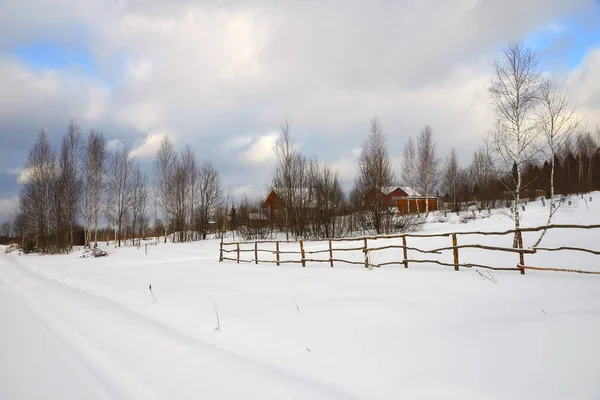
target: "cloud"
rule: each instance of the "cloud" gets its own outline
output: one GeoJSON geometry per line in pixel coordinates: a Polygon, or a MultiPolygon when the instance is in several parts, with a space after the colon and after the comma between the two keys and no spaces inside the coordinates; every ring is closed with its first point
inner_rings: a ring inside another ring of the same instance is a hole
{"type": "Polygon", "coordinates": [[[600,48],[590,50],[581,63],[566,80],[565,83],[569,91],[570,97],[578,103],[579,111],[587,116],[587,127],[591,130],[600,125],[600,48]]]}
{"type": "MultiPolygon", "coordinates": [[[[226,185],[237,187],[251,186],[260,191],[268,173],[264,167],[273,162],[277,127],[286,115],[293,116],[292,135],[306,155],[316,154],[339,169],[344,179],[351,180],[356,160],[353,150],[361,145],[367,133],[369,117],[379,116],[388,135],[391,155],[398,158],[408,137],[416,135],[425,124],[432,124],[440,153],[457,146],[461,160],[466,162],[493,120],[486,91],[491,73],[489,62],[508,41],[542,30],[557,40],[564,34],[562,18],[592,14],[593,0],[543,0],[492,2],[477,0],[433,1],[382,0],[351,2],[336,0],[325,2],[282,0],[174,1],[31,0],[0,2],[0,157],[6,165],[22,165],[39,129],[45,126],[56,149],[70,117],[76,117],[82,127],[103,129],[113,149],[132,148],[132,156],[141,159],[152,157],[160,132],[176,132],[175,145],[190,144],[200,160],[213,160],[226,185]],[[12,54],[13,47],[44,41],[62,46],[84,48],[97,73],[91,76],[76,68],[57,69],[33,67],[12,54]]],[[[592,51],[572,76],[562,76],[574,100],[591,115],[598,115],[598,63],[592,51]]]]}
{"type": "Polygon", "coordinates": [[[223,146],[225,149],[232,150],[238,150],[242,149],[246,147],[252,143],[252,137],[249,135],[244,135],[242,136],[236,136],[230,139],[226,140],[223,146]]]}
{"type": "Polygon", "coordinates": [[[150,158],[155,156],[162,140],[167,135],[164,131],[159,133],[149,133],[146,138],[140,141],[136,141],[132,149],[129,153],[129,158],[150,158]]]}
{"type": "Polygon", "coordinates": [[[117,139],[109,140],[106,146],[108,151],[114,152],[123,150],[124,148],[124,146],[121,140],[117,139]]]}
{"type": "Polygon", "coordinates": [[[17,175],[17,181],[19,184],[23,184],[28,183],[32,172],[31,169],[27,168],[22,168],[24,169],[20,169],[17,175]]]}
{"type": "MultiPolygon", "coordinates": [[[[25,184],[29,182],[33,177],[34,172],[32,168],[22,168],[17,170],[18,172],[16,173],[17,177],[16,181],[20,184],[25,184]]],[[[54,175],[57,176],[57,172],[58,171],[54,170],[54,175]]]]}
{"type": "Polygon", "coordinates": [[[20,174],[22,170],[19,168],[1,167],[0,168],[0,174],[17,175],[19,175],[20,174]]]}
{"type": "Polygon", "coordinates": [[[242,159],[246,162],[252,164],[259,164],[257,165],[272,163],[275,159],[275,148],[279,135],[277,132],[273,132],[265,135],[261,136],[251,145],[249,149],[242,153],[242,159]]]}

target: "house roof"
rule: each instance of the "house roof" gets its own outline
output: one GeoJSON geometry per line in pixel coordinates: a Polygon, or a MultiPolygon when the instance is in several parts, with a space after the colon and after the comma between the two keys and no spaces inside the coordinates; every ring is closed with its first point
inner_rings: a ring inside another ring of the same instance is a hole
{"type": "Polygon", "coordinates": [[[382,193],[385,195],[389,195],[395,191],[399,189],[406,193],[408,196],[413,197],[419,197],[423,196],[414,189],[415,188],[408,187],[392,186],[388,186],[390,187],[386,187],[382,188],[382,193]]]}
{"type": "Polygon", "coordinates": [[[417,190],[411,187],[400,187],[408,196],[415,197],[423,197],[417,190]]]}
{"type": "Polygon", "coordinates": [[[400,187],[394,186],[389,186],[387,187],[383,187],[381,190],[381,191],[384,195],[388,195],[392,193],[394,191],[398,189],[400,187]]]}
{"type": "MultiPolygon", "coordinates": [[[[309,188],[303,188],[297,187],[299,188],[291,188],[292,192],[292,196],[298,196],[301,198],[306,198],[310,196],[311,192],[309,188]]],[[[263,201],[263,206],[267,200],[272,193],[274,193],[278,196],[281,201],[285,201],[281,193],[284,192],[285,188],[271,188],[265,197],[263,201]]],[[[314,202],[314,199],[311,199],[311,202],[314,202]]]]}

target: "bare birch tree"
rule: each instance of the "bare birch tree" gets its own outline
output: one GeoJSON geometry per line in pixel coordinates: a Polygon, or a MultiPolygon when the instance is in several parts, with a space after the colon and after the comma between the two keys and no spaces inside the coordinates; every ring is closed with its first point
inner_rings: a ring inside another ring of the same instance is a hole
{"type": "Polygon", "coordinates": [[[370,132],[362,146],[361,152],[358,165],[358,172],[355,183],[356,196],[359,196],[365,203],[364,211],[368,217],[365,228],[372,229],[378,234],[388,232],[391,228],[392,221],[391,220],[393,214],[390,209],[389,205],[385,204],[383,200],[386,190],[396,184],[396,179],[393,172],[392,166],[387,147],[387,139],[380,122],[378,118],[375,117],[370,120],[370,132]]]}
{"type": "Polygon", "coordinates": [[[68,125],[66,134],[63,138],[59,163],[60,174],[59,179],[62,193],[60,203],[60,207],[64,213],[64,218],[65,226],[68,230],[68,237],[66,241],[66,245],[71,248],[73,244],[73,230],[79,215],[82,182],[79,172],[81,151],[82,147],[81,131],[75,120],[71,119],[68,125]]]}
{"type": "Polygon", "coordinates": [[[431,127],[428,125],[421,130],[417,143],[417,167],[419,179],[418,180],[419,186],[425,197],[425,214],[428,215],[429,211],[429,198],[434,191],[438,181],[438,169],[439,161],[436,155],[436,145],[433,139],[433,133],[431,127]]]}
{"type": "Polygon", "coordinates": [[[469,174],[473,182],[474,188],[474,193],[477,197],[481,208],[489,207],[492,200],[490,190],[490,185],[495,177],[492,162],[485,148],[480,148],[474,152],[472,161],[469,170],[469,174]]]}
{"type": "Polygon", "coordinates": [[[155,173],[155,181],[156,197],[158,201],[158,206],[163,217],[164,229],[164,241],[166,244],[170,224],[172,220],[173,204],[173,198],[171,188],[171,181],[174,175],[176,163],[176,155],[174,151],[173,146],[168,136],[165,136],[161,141],[154,167],[155,173]]]}
{"type": "Polygon", "coordinates": [[[20,207],[21,213],[25,216],[30,232],[38,238],[37,245],[42,252],[46,252],[50,250],[51,226],[50,222],[53,196],[53,186],[56,176],[56,156],[49,143],[46,132],[42,129],[39,134],[36,142],[30,151],[25,166],[25,175],[20,197],[20,207]]]}
{"type": "MultiPolygon", "coordinates": [[[[418,176],[417,172],[416,151],[414,143],[410,136],[404,148],[403,161],[402,178],[404,186],[410,187],[413,191],[417,191],[417,184],[418,176]]],[[[419,209],[418,202],[415,201],[416,208],[416,212],[419,213],[419,209]]],[[[410,214],[410,200],[408,203],[408,211],[410,214]]]]}
{"type": "Polygon", "coordinates": [[[11,237],[12,229],[12,225],[10,220],[7,220],[0,224],[0,237],[9,238],[11,237]]]}
{"type": "Polygon", "coordinates": [[[449,196],[451,200],[452,206],[452,211],[458,211],[459,209],[457,203],[457,187],[460,169],[458,163],[455,149],[452,149],[451,152],[446,161],[444,175],[444,179],[443,184],[444,190],[449,196]]]}
{"type": "Polygon", "coordinates": [[[91,130],[85,147],[83,159],[83,196],[84,203],[82,209],[83,209],[85,228],[85,245],[89,247],[92,239],[92,230],[94,234],[95,247],[97,245],[100,212],[102,208],[102,201],[104,185],[104,178],[106,174],[106,162],[107,158],[106,141],[103,133],[95,130],[91,130]]]}
{"type": "Polygon", "coordinates": [[[198,168],[195,153],[189,145],[186,145],[181,155],[181,161],[186,177],[186,185],[185,189],[186,197],[186,240],[191,240],[194,238],[191,235],[193,231],[195,211],[198,200],[198,168]]]}
{"type": "Polygon", "coordinates": [[[311,199],[310,209],[312,214],[313,220],[311,224],[312,235],[319,238],[329,238],[341,236],[343,227],[339,218],[344,202],[344,197],[338,173],[331,168],[315,159],[310,162],[308,182],[311,188],[311,199]]]}
{"type": "Polygon", "coordinates": [[[590,132],[588,130],[577,135],[576,144],[578,163],[578,179],[579,189],[581,193],[589,191],[591,187],[593,166],[593,157],[597,150],[597,145],[590,132]]]}
{"type": "Polygon", "coordinates": [[[147,177],[145,173],[141,171],[139,164],[136,164],[133,170],[132,180],[131,203],[132,231],[134,238],[133,242],[135,245],[135,236],[138,235],[138,244],[140,244],[142,239],[145,235],[145,230],[147,223],[146,211],[148,203],[148,194],[147,177]]]}
{"type": "MultiPolygon", "coordinates": [[[[493,61],[494,74],[489,88],[489,92],[497,119],[496,123],[489,133],[488,141],[490,154],[494,156],[497,165],[509,172],[516,165],[516,176],[514,184],[514,217],[515,229],[520,228],[520,195],[523,187],[522,176],[522,170],[526,164],[536,152],[536,142],[539,132],[539,124],[535,114],[535,110],[539,103],[539,96],[541,84],[540,76],[537,70],[538,58],[531,49],[525,48],[520,41],[509,45],[504,51],[502,59],[493,61]]],[[[514,247],[518,245],[518,236],[515,232],[514,247]]]]}
{"type": "Polygon", "coordinates": [[[211,162],[207,161],[201,165],[198,175],[198,191],[199,197],[196,215],[196,231],[205,239],[208,232],[211,219],[216,217],[216,211],[222,197],[223,191],[219,174],[213,166],[211,162]]]}
{"type": "Polygon", "coordinates": [[[18,238],[21,243],[21,246],[24,247],[25,245],[24,240],[25,242],[25,237],[27,233],[28,225],[27,215],[23,213],[19,205],[11,217],[11,223],[13,235],[18,238]]]}
{"type": "Polygon", "coordinates": [[[124,231],[125,219],[128,215],[132,197],[132,161],[128,154],[124,149],[116,152],[110,157],[109,164],[108,184],[109,200],[107,205],[108,213],[114,225],[114,239],[121,248],[121,242],[124,236],[124,231]]]}
{"type": "Polygon", "coordinates": [[[297,181],[295,171],[298,167],[301,156],[298,151],[293,142],[290,131],[291,127],[291,119],[287,117],[285,121],[280,127],[281,135],[277,143],[275,150],[277,161],[271,180],[271,189],[276,191],[282,202],[283,211],[284,215],[282,216],[286,234],[286,240],[289,241],[290,223],[295,207],[294,201],[295,193],[299,184],[297,181]]]}
{"type": "Polygon", "coordinates": [[[173,236],[174,241],[176,237],[178,242],[183,242],[186,238],[187,198],[188,176],[183,160],[176,162],[174,168],[170,184],[171,188],[172,204],[173,236]]]}
{"type": "MultiPolygon", "coordinates": [[[[545,80],[540,89],[541,109],[539,117],[541,130],[546,141],[546,148],[549,153],[550,161],[550,193],[548,219],[546,225],[550,225],[554,214],[557,208],[554,197],[555,193],[555,184],[554,186],[555,172],[556,154],[563,145],[575,132],[581,120],[577,115],[575,107],[571,105],[567,97],[561,93],[555,83],[549,80],[545,80]]],[[[533,247],[538,246],[545,235],[546,230],[543,230],[533,247]]]]}

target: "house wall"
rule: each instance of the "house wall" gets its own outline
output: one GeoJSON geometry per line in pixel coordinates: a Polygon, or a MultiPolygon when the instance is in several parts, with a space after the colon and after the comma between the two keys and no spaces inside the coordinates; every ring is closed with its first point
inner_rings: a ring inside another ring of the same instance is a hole
{"type": "Polygon", "coordinates": [[[281,202],[279,197],[275,191],[271,189],[271,191],[263,203],[262,208],[269,210],[269,220],[271,223],[275,223],[276,217],[276,211],[281,208],[281,202]]]}
{"type": "MultiPolygon", "coordinates": [[[[417,213],[417,208],[420,213],[424,212],[426,208],[426,198],[413,198],[405,197],[398,200],[396,204],[400,215],[417,213]]],[[[429,207],[429,211],[434,211],[438,210],[438,198],[430,198],[427,200],[429,207]]]]}
{"type": "MultiPolygon", "coordinates": [[[[391,193],[386,195],[384,194],[381,200],[383,207],[393,207],[398,199],[406,197],[408,194],[401,189],[397,188],[391,193]]],[[[376,197],[376,189],[372,189],[367,193],[365,201],[365,206],[367,209],[376,197]]]]}
{"type": "Polygon", "coordinates": [[[248,222],[248,228],[253,229],[259,229],[264,228],[269,226],[269,220],[265,219],[249,219],[248,222]]]}

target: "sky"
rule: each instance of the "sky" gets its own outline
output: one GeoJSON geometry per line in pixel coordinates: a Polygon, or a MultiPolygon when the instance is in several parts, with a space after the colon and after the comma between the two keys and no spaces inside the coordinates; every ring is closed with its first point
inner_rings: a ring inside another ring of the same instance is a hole
{"type": "Polygon", "coordinates": [[[361,144],[368,133],[370,117],[379,116],[386,133],[395,170],[400,173],[403,145],[427,124],[432,126],[440,159],[456,147],[461,164],[466,165],[494,120],[487,91],[492,71],[490,64],[510,41],[521,40],[540,54],[542,72],[553,78],[584,114],[590,131],[600,122],[600,0],[451,0],[447,1],[361,0],[0,0],[0,221],[6,218],[18,203],[19,180],[28,152],[43,127],[57,149],[70,118],[75,118],[85,134],[91,129],[102,129],[113,148],[125,148],[149,171],[162,135],[168,135],[178,149],[191,145],[200,161],[211,160],[219,171],[224,184],[234,195],[263,196],[274,164],[274,149],[280,124],[288,117],[292,120],[291,133],[298,148],[308,156],[316,156],[338,170],[346,188],[352,185],[361,144]]]}

